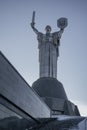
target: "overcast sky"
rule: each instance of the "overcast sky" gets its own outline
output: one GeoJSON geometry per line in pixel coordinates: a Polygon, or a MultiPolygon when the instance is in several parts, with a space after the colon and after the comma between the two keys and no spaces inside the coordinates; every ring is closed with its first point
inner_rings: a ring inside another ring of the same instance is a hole
{"type": "Polygon", "coordinates": [[[28,83],[31,86],[33,82],[39,78],[39,73],[38,52],[38,43],[36,38],[36,34],[33,31],[30,26],[32,15],[33,10],[37,11],[36,12],[36,24],[35,24],[39,31],[40,31],[45,34],[45,26],[49,24],[52,28],[52,32],[58,31],[59,29],[57,26],[57,19],[61,17],[65,17],[68,18],[68,26],[65,30],[63,34],[61,39],[60,52],[60,56],[58,59],[58,68],[57,79],[63,83],[66,92],[69,100],[70,100],[76,104],[77,104],[80,110],[81,114],[87,116],[87,0],[0,0],[0,49],[2,52],[8,59],[12,64],[24,78],[28,83]]]}

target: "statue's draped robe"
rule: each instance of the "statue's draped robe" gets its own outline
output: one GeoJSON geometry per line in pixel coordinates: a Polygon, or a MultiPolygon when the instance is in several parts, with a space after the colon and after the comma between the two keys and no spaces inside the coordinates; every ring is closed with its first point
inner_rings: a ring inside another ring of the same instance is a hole
{"type": "Polygon", "coordinates": [[[59,33],[57,32],[53,33],[49,33],[43,34],[39,32],[38,33],[37,37],[38,41],[39,55],[40,72],[39,70],[40,74],[40,77],[52,77],[57,78],[57,59],[59,55],[59,49],[58,51],[59,43],[58,35],[59,33]]]}

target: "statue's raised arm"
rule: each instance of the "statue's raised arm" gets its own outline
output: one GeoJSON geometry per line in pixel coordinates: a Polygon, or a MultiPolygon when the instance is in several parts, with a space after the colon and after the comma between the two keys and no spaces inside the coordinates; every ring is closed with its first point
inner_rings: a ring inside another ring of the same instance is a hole
{"type": "MultiPolygon", "coordinates": [[[[60,30],[56,32],[53,33],[53,38],[54,44],[58,46],[59,44],[60,46],[60,40],[65,28],[67,27],[68,23],[68,22],[67,18],[61,17],[63,18],[59,18],[57,21],[57,27],[61,29],[60,30]]],[[[59,52],[59,51],[58,50],[58,52],[59,52]]],[[[58,55],[59,55],[59,54],[58,53],[58,55]]]]}
{"type": "Polygon", "coordinates": [[[63,33],[65,28],[67,27],[68,23],[68,22],[67,18],[63,17],[61,19],[60,17],[57,21],[57,25],[60,29],[58,33],[59,37],[60,40],[62,34],[63,33]]]}
{"type": "Polygon", "coordinates": [[[35,33],[38,34],[38,31],[35,27],[35,11],[33,11],[32,19],[31,26],[35,33]]]}

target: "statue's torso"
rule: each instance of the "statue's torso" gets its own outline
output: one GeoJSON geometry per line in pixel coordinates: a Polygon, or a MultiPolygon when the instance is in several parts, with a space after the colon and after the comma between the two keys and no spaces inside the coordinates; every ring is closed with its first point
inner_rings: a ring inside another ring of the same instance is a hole
{"type": "Polygon", "coordinates": [[[43,34],[43,40],[42,38],[43,42],[53,42],[53,35],[51,34],[43,34]]]}
{"type": "Polygon", "coordinates": [[[52,33],[42,34],[43,33],[38,33],[37,40],[38,38],[39,46],[40,46],[47,43],[50,44],[54,44],[52,45],[58,46],[59,44],[58,37],[58,33],[54,33],[56,34],[52,33]]]}

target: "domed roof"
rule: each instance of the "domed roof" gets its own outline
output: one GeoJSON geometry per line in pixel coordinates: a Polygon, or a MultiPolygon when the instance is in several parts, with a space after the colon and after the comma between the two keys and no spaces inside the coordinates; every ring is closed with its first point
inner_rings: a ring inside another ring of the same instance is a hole
{"type": "Polygon", "coordinates": [[[33,83],[32,87],[37,93],[40,97],[49,97],[56,98],[67,99],[67,96],[63,87],[62,83],[60,83],[57,79],[48,77],[42,77],[44,78],[39,78],[38,80],[33,83]]]}

